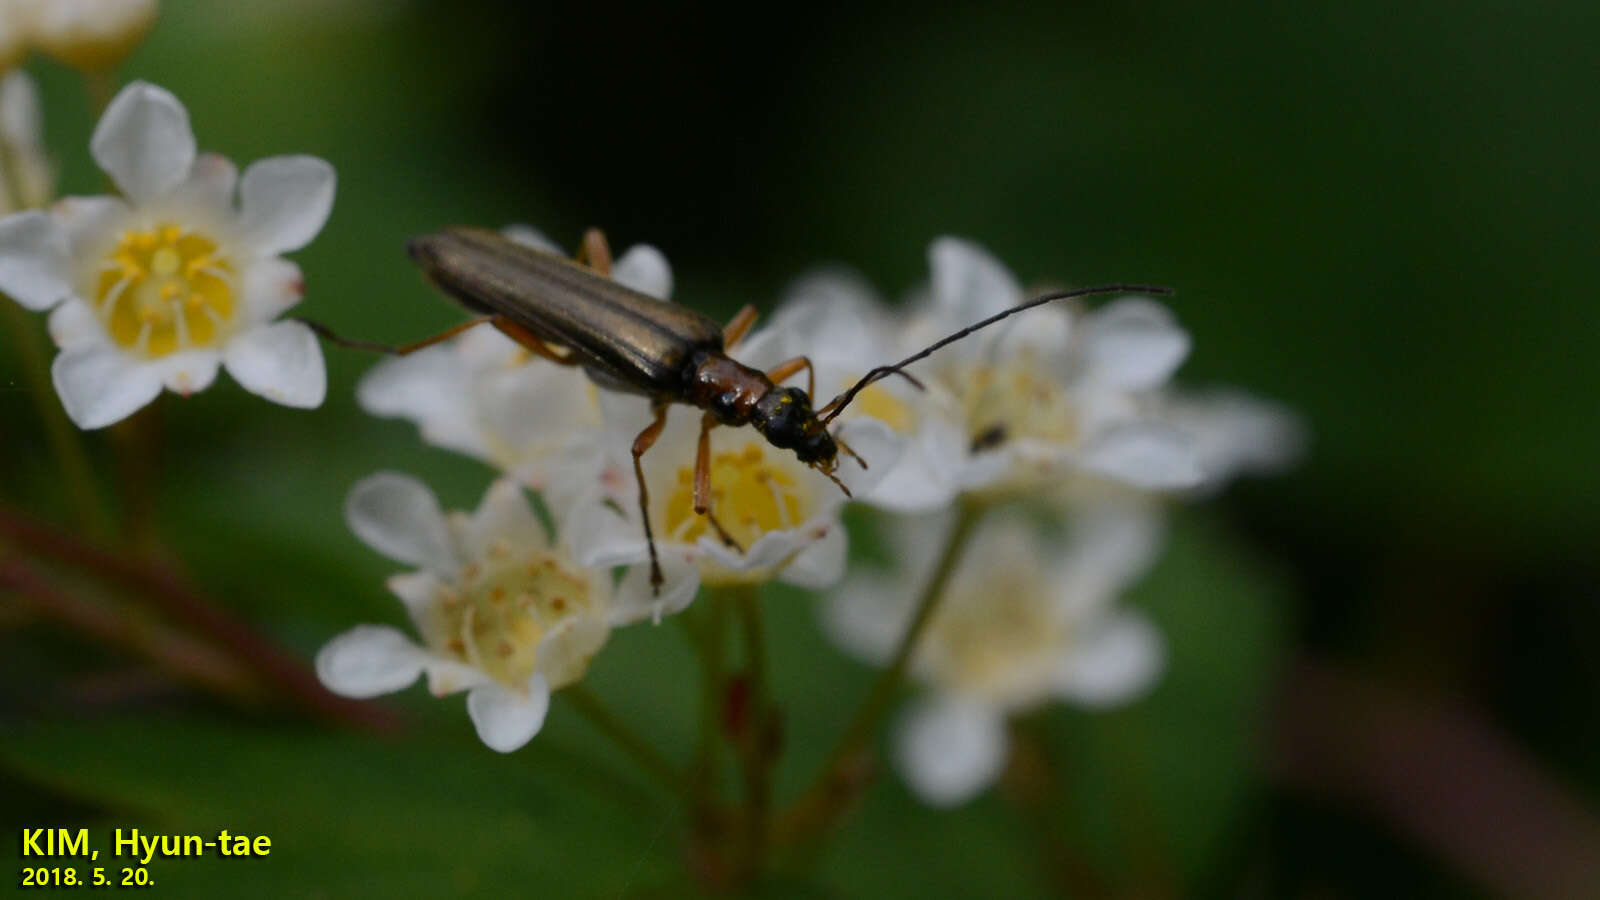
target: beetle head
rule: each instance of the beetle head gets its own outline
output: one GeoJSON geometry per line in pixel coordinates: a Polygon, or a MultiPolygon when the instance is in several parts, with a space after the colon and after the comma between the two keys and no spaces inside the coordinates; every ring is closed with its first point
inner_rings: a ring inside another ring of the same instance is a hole
{"type": "Polygon", "coordinates": [[[801,462],[830,473],[837,465],[838,448],[833,438],[818,419],[805,392],[797,387],[773,388],[756,403],[751,423],[774,447],[793,450],[801,462]]]}

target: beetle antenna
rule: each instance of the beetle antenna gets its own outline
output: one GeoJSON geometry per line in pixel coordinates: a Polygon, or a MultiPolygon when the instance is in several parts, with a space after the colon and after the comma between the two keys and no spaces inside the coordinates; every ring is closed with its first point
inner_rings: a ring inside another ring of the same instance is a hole
{"type": "Polygon", "coordinates": [[[923,359],[946,346],[1011,316],[1054,301],[1104,293],[1140,293],[1171,295],[1176,292],[1171,288],[1155,285],[1133,284],[1111,284],[1054,292],[1037,297],[993,315],[953,333],[895,364],[876,367],[818,411],[824,426],[836,418],[862,390],[874,383],[893,374],[906,375],[901,370],[906,366],[923,359]]]}
{"type": "Polygon", "coordinates": [[[400,355],[397,348],[379,343],[342,337],[334,332],[326,326],[312,320],[301,317],[292,316],[285,319],[298,322],[305,325],[323,339],[334,345],[352,349],[389,355],[400,355]]]}

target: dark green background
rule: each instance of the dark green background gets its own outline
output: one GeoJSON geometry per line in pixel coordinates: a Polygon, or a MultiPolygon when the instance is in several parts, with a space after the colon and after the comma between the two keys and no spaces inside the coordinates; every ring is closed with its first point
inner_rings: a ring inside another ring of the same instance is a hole
{"type": "MultiPolygon", "coordinates": [[[[1241,485],[1219,501],[1178,515],[1171,550],[1134,598],[1153,609],[1174,648],[1169,676],[1149,700],[1111,716],[1053,710],[1039,725],[1065,783],[1056,818],[1114,884],[1193,894],[1468,895],[1483,889],[1374,813],[1285,789],[1262,762],[1270,695],[1295,658],[1327,658],[1422,696],[1448,696],[1480,712],[1588,810],[1600,795],[1600,589],[1596,313],[1596,6],[1591,3],[1306,3],[1249,14],[1180,1],[971,7],[818,5],[711,12],[488,2],[242,4],[168,0],[156,30],[121,73],[167,86],[188,105],[201,145],[245,162],[276,153],[314,152],[338,167],[340,195],[323,236],[297,256],[310,287],[302,311],[344,332],[397,343],[456,320],[403,259],[404,238],[450,222],[533,222],[570,245],[587,224],[605,226],[617,246],[648,240],[673,261],[679,300],[721,317],[748,301],[770,308],[789,279],[821,261],[850,263],[894,298],[925,276],[927,241],[946,232],[980,240],[1026,280],[1169,282],[1196,346],[1184,382],[1243,386],[1299,409],[1313,432],[1311,456],[1291,476],[1241,485]]],[[[478,747],[457,698],[437,704],[412,691],[419,733],[383,742],[180,695],[109,707],[84,705],[73,685],[132,665],[48,627],[21,625],[0,634],[0,826],[55,821],[268,832],[277,849],[265,863],[159,862],[160,891],[332,896],[417,886],[445,895],[613,896],[677,890],[682,817],[558,704],[546,733],[510,759],[478,747]]],[[[339,510],[347,486],[379,467],[420,473],[454,506],[476,503],[488,470],[419,443],[411,426],[362,415],[351,388],[371,359],[331,350],[329,402],[313,413],[274,408],[226,381],[186,402],[167,395],[159,506],[164,541],[204,586],[306,654],[350,623],[400,620],[380,581],[393,568],[347,534],[339,510]]],[[[925,812],[890,778],[878,787],[808,889],[853,896],[1022,895],[1046,891],[1029,831],[994,792],[956,815],[925,812]]],[[[767,608],[792,749],[781,776],[791,790],[816,763],[871,673],[823,645],[805,597],[773,590],[767,608]]],[[[687,752],[694,724],[692,662],[674,630],[620,632],[595,666],[593,686],[672,753],[687,752]]],[[[64,498],[8,343],[0,354],[0,499],[65,521],[64,498]]],[[[73,72],[36,63],[66,192],[101,190],[86,148],[91,113],[73,72]]],[[[110,444],[91,436],[107,487],[115,487],[110,444]]]]}

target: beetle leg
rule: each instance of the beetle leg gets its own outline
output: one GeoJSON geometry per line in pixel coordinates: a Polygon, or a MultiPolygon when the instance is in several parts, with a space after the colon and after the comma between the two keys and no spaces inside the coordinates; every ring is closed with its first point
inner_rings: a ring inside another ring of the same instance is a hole
{"type": "Polygon", "coordinates": [[[610,278],[613,258],[605,234],[599,228],[590,228],[585,232],[576,257],[577,262],[590,268],[600,275],[610,278]]]}
{"type": "Polygon", "coordinates": [[[711,509],[712,493],[710,483],[710,450],[709,435],[711,430],[717,423],[712,413],[706,413],[702,419],[694,476],[693,502],[695,512],[707,518],[723,543],[743,554],[743,548],[726,530],[720,523],[711,509]]]}
{"type": "Polygon", "coordinates": [[[774,384],[778,384],[797,372],[803,369],[807,372],[808,382],[807,397],[814,402],[815,396],[815,375],[813,366],[808,357],[800,356],[781,363],[766,373],[774,384]]]}
{"type": "Polygon", "coordinates": [[[388,354],[398,356],[404,356],[446,340],[470,328],[497,320],[497,316],[481,316],[456,325],[440,333],[417,342],[396,347],[372,342],[346,338],[338,335],[320,323],[307,319],[296,317],[288,317],[307,326],[316,334],[333,344],[347,348],[388,354]]]}
{"type": "Polygon", "coordinates": [[[758,317],[759,313],[753,305],[746,304],[729,323],[724,330],[724,350],[730,350],[741,341],[758,317]]]}
{"type": "Polygon", "coordinates": [[[639,507],[646,537],[651,567],[651,584],[653,594],[659,595],[664,579],[659,563],[648,511],[648,493],[641,461],[643,454],[651,448],[658,438],[666,422],[668,405],[657,401],[653,408],[654,420],[638,434],[632,446],[633,465],[639,490],[639,507]]]}
{"type": "Polygon", "coordinates": [[[492,317],[495,328],[514,340],[520,345],[531,352],[561,365],[572,366],[580,363],[576,353],[570,350],[564,353],[554,348],[525,327],[505,317],[492,317]]]}

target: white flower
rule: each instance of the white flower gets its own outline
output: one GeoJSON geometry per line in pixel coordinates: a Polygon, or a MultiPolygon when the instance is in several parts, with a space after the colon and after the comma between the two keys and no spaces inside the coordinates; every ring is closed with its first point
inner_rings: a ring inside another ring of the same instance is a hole
{"type": "MultiPolygon", "coordinates": [[[[543,491],[562,485],[552,485],[549,476],[552,460],[566,459],[562,470],[570,482],[573,465],[597,456],[584,440],[601,432],[598,390],[579,367],[562,366],[535,356],[490,327],[476,327],[451,340],[406,356],[382,361],[363,377],[356,392],[362,407],[373,415],[404,418],[417,424],[425,441],[477,458],[519,478],[530,487],[543,491]]],[[[665,300],[671,290],[671,273],[664,257],[654,247],[640,245],[630,248],[614,263],[612,277],[622,284],[665,300]]],[[[506,228],[507,237],[555,254],[562,252],[527,225],[506,228]]]]}
{"type": "Polygon", "coordinates": [[[422,643],[389,626],[363,625],[341,634],[321,649],[315,662],[319,678],[332,691],[351,697],[370,697],[403,689],[425,673],[436,697],[466,690],[468,712],[483,743],[500,753],[518,749],[540,730],[552,692],[579,680],[615,626],[683,607],[692,595],[694,582],[679,569],[661,598],[650,598],[644,572],[633,571],[614,589],[610,570],[578,565],[564,547],[553,545],[514,481],[505,478],[492,485],[475,513],[442,514],[432,493],[418,480],[392,473],[379,473],[355,485],[345,509],[352,531],[380,553],[422,569],[389,578],[388,588],[404,603],[422,643]]]}
{"type": "MultiPolygon", "coordinates": [[[[914,790],[931,804],[954,805],[972,796],[995,779],[1007,758],[1006,716],[1057,699],[1098,709],[1130,702],[1151,686],[1163,667],[1164,647],[1159,633],[1141,613],[1116,607],[1117,596],[1148,567],[1159,545],[1159,520],[1142,506],[1107,506],[1078,511],[1065,541],[1046,539],[1033,524],[1014,514],[993,513],[979,523],[961,555],[911,661],[911,674],[930,689],[906,714],[895,740],[895,763],[914,790]]],[[[901,570],[851,576],[824,606],[824,626],[836,643],[867,660],[881,665],[889,659],[930,579],[935,560],[930,557],[951,525],[949,517],[898,518],[890,536],[901,570]]]]}
{"type": "Polygon", "coordinates": [[[216,154],[198,154],[186,109],[166,90],[141,82],[126,87],[109,106],[92,136],[91,152],[127,199],[103,196],[64,199],[49,213],[25,212],[0,220],[0,288],[28,308],[43,310],[60,304],[50,319],[50,333],[62,351],[51,368],[56,388],[71,419],[85,429],[113,424],[153,400],[163,387],[185,395],[209,387],[221,363],[245,389],[285,405],[309,408],[321,404],[327,382],[316,336],[302,323],[273,321],[302,297],[304,285],[299,268],[279,256],[307,245],[326,221],[334,195],[335,173],[325,161],[309,156],[274,157],[252,164],[240,179],[232,163],[216,154]]]}
{"type": "MultiPolygon", "coordinates": [[[[1192,486],[1203,478],[1192,444],[1181,430],[1144,412],[1141,401],[1164,384],[1189,352],[1190,340],[1165,307],[1149,299],[1128,296],[1087,312],[1066,304],[1021,314],[947,347],[910,369],[924,382],[947,393],[961,440],[940,450],[947,462],[928,468],[931,475],[945,474],[947,491],[1029,492],[1071,473],[1088,471],[1142,489],[1170,490],[1192,486]]],[[[932,279],[930,293],[904,330],[901,348],[912,351],[1027,299],[1011,274],[984,250],[967,241],[940,237],[929,248],[932,279]]]]}
{"type": "Polygon", "coordinates": [[[1204,478],[1192,493],[1212,493],[1242,474],[1273,474],[1288,468],[1304,454],[1307,441],[1306,428],[1295,414],[1276,403],[1233,389],[1220,388],[1201,391],[1165,391],[1155,400],[1152,415],[1184,431],[1191,438],[1204,478]]]}
{"type": "MultiPolygon", "coordinates": [[[[701,412],[675,405],[659,438],[643,459],[654,537],[662,561],[694,563],[704,584],[762,583],[775,578],[807,588],[825,588],[842,576],[848,543],[837,513],[847,497],[828,477],[799,461],[791,451],[774,448],[754,428],[715,427],[710,440],[711,512],[738,545],[723,542],[708,519],[693,510],[693,486],[701,412]]],[[[638,512],[638,492],[630,451],[635,436],[652,421],[647,399],[602,391],[606,436],[594,443],[601,454],[576,478],[590,477],[589,489],[572,500],[572,543],[582,559],[593,565],[613,565],[647,560],[646,538],[638,512]]],[[[900,451],[893,434],[873,419],[843,425],[837,433],[873,465],[866,469],[842,457],[835,475],[854,493],[867,492],[900,451]]]]}
{"type": "MultiPolygon", "coordinates": [[[[821,407],[877,365],[894,362],[905,355],[897,324],[859,275],[834,268],[798,279],[767,323],[737,349],[742,362],[765,370],[799,355],[811,358],[816,374],[815,406],[821,407]]],[[[905,379],[894,377],[878,382],[860,392],[838,421],[875,420],[901,437],[904,449],[893,464],[885,466],[872,490],[857,498],[889,510],[907,512],[936,510],[952,500],[968,443],[950,394],[935,383],[932,390],[920,390],[905,379]]],[[[804,375],[796,375],[786,383],[804,385],[804,375]]]]}
{"type": "Polygon", "coordinates": [[[45,204],[52,194],[54,177],[53,167],[42,145],[42,124],[37,86],[26,72],[18,70],[4,75],[0,80],[0,154],[4,154],[8,175],[0,184],[0,216],[45,204]]]}
{"type": "Polygon", "coordinates": [[[96,71],[108,69],[122,60],[145,38],[157,12],[157,0],[12,0],[24,8],[25,25],[34,44],[42,50],[69,65],[82,69],[96,71]]]}

